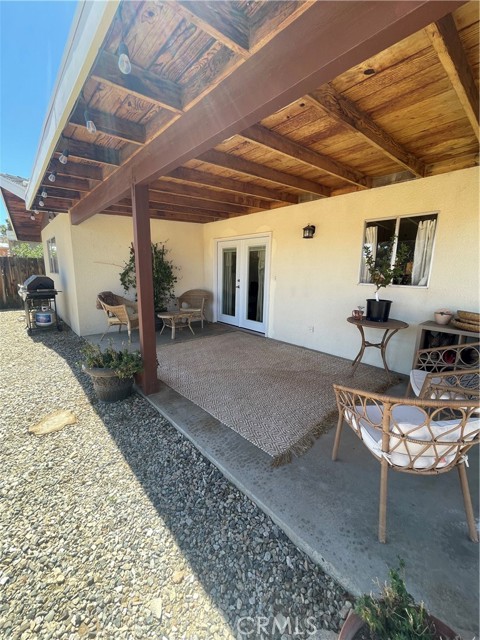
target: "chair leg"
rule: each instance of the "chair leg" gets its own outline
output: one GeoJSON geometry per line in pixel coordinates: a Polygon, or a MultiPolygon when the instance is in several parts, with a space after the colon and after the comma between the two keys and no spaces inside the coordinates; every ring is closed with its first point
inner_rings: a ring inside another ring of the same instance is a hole
{"type": "Polygon", "coordinates": [[[344,414],[340,413],[339,418],[337,424],[335,439],[332,454],[332,460],[336,462],[339,447],[342,430],[343,424],[343,415],[344,414]]]}
{"type": "Polygon", "coordinates": [[[457,465],[457,466],[463,497],[470,539],[474,542],[479,542],[478,532],[476,528],[468,482],[466,471],[464,462],[457,465]]]}
{"type": "Polygon", "coordinates": [[[379,521],[378,536],[379,542],[384,543],[386,542],[386,522],[387,500],[387,491],[388,469],[388,463],[386,459],[382,459],[381,464],[380,498],[379,505],[379,521]]]}

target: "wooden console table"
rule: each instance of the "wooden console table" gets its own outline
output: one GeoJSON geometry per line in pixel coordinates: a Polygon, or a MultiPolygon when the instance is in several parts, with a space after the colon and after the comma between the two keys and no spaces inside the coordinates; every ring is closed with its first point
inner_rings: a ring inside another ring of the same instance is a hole
{"type": "Polygon", "coordinates": [[[390,379],[390,372],[386,360],[386,350],[389,342],[393,335],[402,329],[406,329],[409,325],[405,322],[394,319],[390,319],[386,322],[377,322],[364,319],[359,319],[352,317],[348,317],[346,321],[356,326],[360,331],[362,342],[360,350],[356,357],[352,363],[353,369],[352,376],[360,363],[366,348],[373,347],[380,349],[382,359],[385,370],[390,379]],[[379,343],[373,343],[365,339],[364,328],[380,329],[385,331],[381,340],[379,343]]]}

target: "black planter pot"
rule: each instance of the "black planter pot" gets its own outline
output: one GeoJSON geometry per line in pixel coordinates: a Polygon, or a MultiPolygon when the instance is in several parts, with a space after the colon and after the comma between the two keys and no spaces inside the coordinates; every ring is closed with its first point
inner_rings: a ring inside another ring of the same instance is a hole
{"type": "Polygon", "coordinates": [[[86,368],[85,366],[84,371],[91,377],[95,392],[99,400],[106,402],[114,402],[123,400],[131,395],[133,386],[133,378],[119,379],[112,370],[104,368],[86,368]]]}
{"type": "Polygon", "coordinates": [[[387,322],[389,318],[390,308],[393,301],[385,300],[367,299],[367,310],[366,319],[370,321],[381,322],[387,322]]]}

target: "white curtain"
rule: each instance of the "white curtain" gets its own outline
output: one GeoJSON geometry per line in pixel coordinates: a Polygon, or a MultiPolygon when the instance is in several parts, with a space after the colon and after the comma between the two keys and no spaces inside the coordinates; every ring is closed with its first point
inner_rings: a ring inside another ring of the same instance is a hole
{"type": "Polygon", "coordinates": [[[412,285],[425,286],[427,283],[433,248],[433,241],[435,233],[436,224],[436,220],[425,220],[419,223],[416,237],[414,255],[412,274],[412,285]]]}
{"type": "MultiPolygon", "coordinates": [[[[371,226],[366,228],[364,246],[367,245],[371,250],[373,258],[375,261],[376,255],[377,246],[378,226],[371,226]]],[[[360,282],[366,283],[370,282],[370,276],[365,260],[365,256],[362,250],[362,262],[361,275],[360,282]]]]}
{"type": "Polygon", "coordinates": [[[235,271],[235,264],[234,259],[236,256],[236,249],[227,249],[223,251],[223,280],[222,303],[222,310],[223,314],[228,315],[235,316],[235,287],[234,283],[235,271]]]}
{"type": "Polygon", "coordinates": [[[265,248],[260,248],[257,253],[258,257],[258,289],[257,298],[256,317],[256,321],[263,322],[264,283],[265,271],[265,248]]]}

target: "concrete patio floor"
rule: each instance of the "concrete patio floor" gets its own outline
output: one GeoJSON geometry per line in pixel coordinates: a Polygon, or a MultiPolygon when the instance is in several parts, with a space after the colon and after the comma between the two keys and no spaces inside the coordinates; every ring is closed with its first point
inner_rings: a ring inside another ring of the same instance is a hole
{"type": "MultiPolygon", "coordinates": [[[[378,504],[380,469],[378,463],[349,429],[344,428],[338,462],[331,462],[334,430],[322,436],[305,455],[280,468],[272,468],[269,456],[166,385],[162,385],[159,392],[148,397],[149,402],[199,449],[235,485],[248,496],[283,529],[293,542],[354,595],[377,590],[376,579],[382,583],[387,579],[389,567],[396,566],[399,556],[406,562],[407,588],[417,600],[423,600],[430,611],[450,625],[466,640],[479,636],[479,546],[469,540],[459,481],[456,472],[427,477],[390,472],[387,519],[387,544],[383,545],[377,542],[378,504]]],[[[478,446],[470,452],[468,474],[475,514],[479,508],[479,467],[478,446]]],[[[177,340],[191,339],[230,330],[222,325],[207,324],[204,330],[195,327],[196,337],[184,330],[177,335],[177,340]]],[[[170,330],[156,338],[158,345],[170,341],[170,330]]],[[[115,343],[125,339],[127,335],[112,331],[110,335],[115,343]]],[[[390,390],[397,395],[403,395],[405,387],[400,385],[390,390]]],[[[136,331],[132,337],[132,348],[139,344],[136,331]]],[[[89,340],[96,343],[101,336],[89,336],[89,340]]]]}

